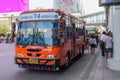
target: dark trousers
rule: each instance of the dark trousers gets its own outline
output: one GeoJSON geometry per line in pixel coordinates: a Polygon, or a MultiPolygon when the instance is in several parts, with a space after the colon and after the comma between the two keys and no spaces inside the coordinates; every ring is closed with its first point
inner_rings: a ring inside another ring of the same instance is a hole
{"type": "Polygon", "coordinates": [[[101,45],[101,48],[102,56],[105,56],[105,46],[103,42],[101,45]]]}

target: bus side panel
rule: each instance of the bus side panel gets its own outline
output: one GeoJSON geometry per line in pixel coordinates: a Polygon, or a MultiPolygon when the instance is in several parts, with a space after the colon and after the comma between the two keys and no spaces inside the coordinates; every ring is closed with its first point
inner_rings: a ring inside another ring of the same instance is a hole
{"type": "Polygon", "coordinates": [[[70,53],[71,56],[71,52],[72,46],[71,48],[72,44],[70,39],[69,39],[64,42],[66,43],[61,44],[61,49],[60,53],[61,57],[60,55],[61,60],[60,64],[61,62],[61,66],[65,64],[66,62],[66,60],[65,59],[67,54],[70,53]]]}
{"type": "Polygon", "coordinates": [[[76,44],[77,52],[76,50],[77,55],[80,54],[81,54],[82,50],[82,46],[84,46],[84,41],[82,36],[79,36],[76,40],[76,44]]]}

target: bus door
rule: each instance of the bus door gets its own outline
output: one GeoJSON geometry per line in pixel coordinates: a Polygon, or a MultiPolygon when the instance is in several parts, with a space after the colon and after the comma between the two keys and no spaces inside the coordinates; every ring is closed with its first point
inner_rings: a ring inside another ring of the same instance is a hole
{"type": "Polygon", "coordinates": [[[75,24],[72,24],[73,29],[72,33],[73,31],[72,36],[72,44],[73,42],[72,49],[73,50],[72,53],[74,57],[76,53],[76,31],[75,24]]]}
{"type": "Polygon", "coordinates": [[[66,34],[65,25],[65,21],[62,21],[60,24],[60,35],[61,41],[61,45],[63,52],[65,52],[64,50],[65,48],[65,46],[66,42],[65,44],[66,40],[66,34]]]}

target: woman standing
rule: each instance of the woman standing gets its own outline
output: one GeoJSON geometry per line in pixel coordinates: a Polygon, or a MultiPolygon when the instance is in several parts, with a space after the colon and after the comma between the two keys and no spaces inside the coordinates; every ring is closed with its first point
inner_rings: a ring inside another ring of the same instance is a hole
{"type": "Polygon", "coordinates": [[[107,59],[112,57],[113,49],[113,38],[112,38],[110,33],[107,33],[106,37],[105,38],[105,53],[106,61],[107,59]]]}
{"type": "Polygon", "coordinates": [[[97,46],[97,42],[95,36],[93,35],[92,34],[89,40],[90,45],[91,49],[91,53],[94,54],[95,54],[95,50],[97,46]]]}

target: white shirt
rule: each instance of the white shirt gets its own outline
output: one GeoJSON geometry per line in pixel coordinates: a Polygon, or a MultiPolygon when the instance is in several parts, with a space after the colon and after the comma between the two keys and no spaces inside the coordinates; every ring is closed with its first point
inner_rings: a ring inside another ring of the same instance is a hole
{"type": "Polygon", "coordinates": [[[104,34],[102,34],[100,40],[101,40],[105,42],[106,35],[104,34]]]}
{"type": "Polygon", "coordinates": [[[106,36],[105,39],[105,45],[106,43],[105,48],[112,48],[113,38],[109,36],[106,36]]]}

